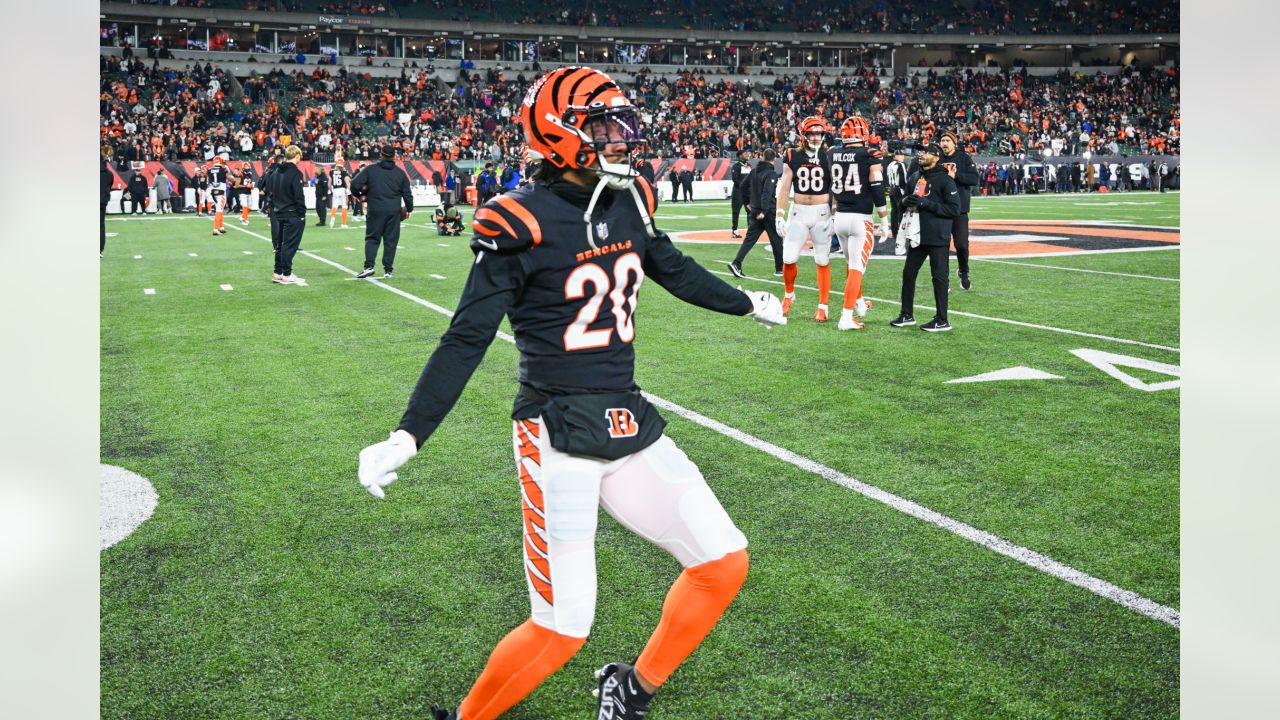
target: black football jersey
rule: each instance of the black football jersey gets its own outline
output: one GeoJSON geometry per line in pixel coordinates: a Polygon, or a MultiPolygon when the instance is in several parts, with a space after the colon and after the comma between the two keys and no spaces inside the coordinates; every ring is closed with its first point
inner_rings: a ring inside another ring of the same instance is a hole
{"type": "Polygon", "coordinates": [[[837,212],[871,214],[873,206],[873,200],[870,176],[872,166],[880,163],[879,151],[864,147],[839,146],[828,149],[827,156],[830,173],[830,189],[835,199],[837,212]]]}
{"type": "Polygon", "coordinates": [[[340,163],[334,165],[332,173],[332,187],[335,189],[347,189],[349,185],[349,175],[348,170],[340,163]]]}
{"type": "Polygon", "coordinates": [[[784,163],[792,171],[792,189],[796,194],[821,195],[830,192],[830,172],[825,148],[814,153],[789,147],[784,156],[784,163]]]}
{"type": "MultiPolygon", "coordinates": [[[[644,217],[629,191],[607,191],[587,224],[579,207],[538,181],[490,199],[474,213],[471,249],[477,254],[451,325],[425,367],[400,425],[422,443],[449,411],[492,340],[504,316],[509,318],[520,357],[519,378],[522,385],[544,395],[635,390],[633,345],[640,290],[648,277],[687,302],[725,313],[743,315],[751,311],[750,299],[682,254],[663,232],[649,238],[644,217]]],[[[656,208],[656,193],[646,180],[635,180],[650,217],[656,208]]],[[[532,417],[538,413],[518,396],[513,418],[532,417]]]]}
{"type": "Polygon", "coordinates": [[[195,180],[196,186],[199,190],[207,190],[209,186],[208,176],[204,174],[197,175],[195,180]]]}
{"type": "Polygon", "coordinates": [[[227,187],[228,173],[226,167],[220,164],[216,164],[209,167],[206,172],[206,177],[211,189],[216,192],[224,192],[227,187]]]}

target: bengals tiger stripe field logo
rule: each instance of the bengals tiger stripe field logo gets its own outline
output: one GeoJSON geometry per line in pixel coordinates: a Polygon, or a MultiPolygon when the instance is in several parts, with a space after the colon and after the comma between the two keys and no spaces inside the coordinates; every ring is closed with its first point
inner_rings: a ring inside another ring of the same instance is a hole
{"type": "Polygon", "coordinates": [[[639,427],[632,412],[625,408],[608,408],[605,413],[608,424],[609,437],[616,439],[634,437],[638,434],[639,427]]]}

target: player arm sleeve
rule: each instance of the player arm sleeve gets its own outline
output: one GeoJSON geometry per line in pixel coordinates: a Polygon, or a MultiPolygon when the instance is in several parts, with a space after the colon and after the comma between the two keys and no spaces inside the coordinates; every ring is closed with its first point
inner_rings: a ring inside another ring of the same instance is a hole
{"type": "Polygon", "coordinates": [[[420,449],[455,404],[495,336],[503,318],[519,293],[525,277],[521,256],[485,252],[480,254],[473,265],[454,317],[422,372],[398,427],[410,433],[420,449]]]}
{"type": "Polygon", "coordinates": [[[883,175],[883,171],[878,165],[872,167],[869,173],[869,187],[873,204],[876,208],[883,208],[886,203],[886,195],[883,175]]]}
{"type": "Polygon", "coordinates": [[[693,260],[679,251],[665,233],[661,232],[648,241],[643,267],[646,275],[681,300],[702,308],[733,315],[745,315],[753,311],[753,305],[745,293],[736,289],[699,265],[693,260]]]}

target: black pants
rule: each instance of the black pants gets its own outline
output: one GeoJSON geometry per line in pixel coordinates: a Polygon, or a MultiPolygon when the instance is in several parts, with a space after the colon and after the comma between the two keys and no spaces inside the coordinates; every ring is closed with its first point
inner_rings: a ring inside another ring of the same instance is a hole
{"type": "Polygon", "coordinates": [[[672,202],[679,202],[679,184],[677,180],[671,180],[672,188],[672,202]]]}
{"type": "Polygon", "coordinates": [[[903,271],[903,281],[901,293],[901,312],[906,315],[914,315],[914,298],[917,275],[926,258],[929,258],[936,307],[935,318],[941,320],[947,320],[949,277],[949,248],[945,246],[929,246],[922,245],[912,248],[908,248],[903,271]]]}
{"type": "Polygon", "coordinates": [[[327,197],[317,199],[316,206],[316,210],[319,222],[318,225],[324,225],[326,221],[326,216],[330,208],[330,198],[327,197]]]}
{"type": "MultiPolygon", "coordinates": [[[[131,200],[126,201],[130,203],[131,209],[128,214],[145,214],[145,204],[142,200],[131,200]]],[[[122,211],[123,209],[123,201],[122,203],[122,211]]]]}
{"type": "Polygon", "coordinates": [[[105,223],[107,207],[107,203],[100,203],[100,254],[105,251],[105,244],[106,238],[105,223]]]}
{"type": "Polygon", "coordinates": [[[300,246],[306,223],[305,216],[302,217],[282,217],[278,220],[279,228],[279,248],[277,255],[278,272],[282,275],[293,275],[292,265],[293,259],[300,246]]]}
{"type": "Polygon", "coordinates": [[[383,256],[383,268],[385,273],[391,273],[398,243],[401,223],[400,214],[398,212],[389,214],[380,213],[368,216],[366,225],[364,269],[374,269],[379,243],[384,243],[383,256]]]}
{"type": "Polygon", "coordinates": [[[683,182],[682,181],[682,185],[684,190],[684,199],[691,202],[693,200],[692,195],[692,180],[683,182]]]}
{"type": "Polygon", "coordinates": [[[967,275],[969,271],[969,215],[965,213],[953,218],[952,238],[957,256],[958,270],[961,275],[967,275]]]}
{"type": "Polygon", "coordinates": [[[281,274],[281,230],[279,218],[275,215],[269,213],[270,233],[274,257],[274,274],[281,274]]]}
{"type": "Polygon", "coordinates": [[[731,192],[732,198],[732,231],[737,232],[739,225],[739,218],[743,203],[737,186],[734,186],[731,192]]]}
{"type": "Polygon", "coordinates": [[[749,214],[748,230],[735,258],[733,263],[740,269],[748,254],[755,246],[762,232],[767,233],[774,257],[775,272],[780,272],[782,268],[782,241],[777,232],[772,213],[766,211],[764,219],[757,219],[749,214]]]}

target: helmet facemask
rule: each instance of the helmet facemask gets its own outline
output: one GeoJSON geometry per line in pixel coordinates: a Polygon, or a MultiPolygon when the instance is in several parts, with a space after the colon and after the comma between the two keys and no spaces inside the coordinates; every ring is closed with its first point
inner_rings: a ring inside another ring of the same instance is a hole
{"type": "Polygon", "coordinates": [[[825,136],[824,132],[815,130],[805,134],[805,141],[808,148],[811,152],[818,151],[822,146],[825,136]]]}
{"type": "Polygon", "coordinates": [[[583,148],[576,159],[579,166],[595,170],[606,184],[612,189],[625,189],[631,186],[638,174],[629,161],[632,155],[646,143],[641,130],[639,115],[634,106],[627,105],[613,107],[597,106],[588,108],[574,107],[567,110],[562,118],[562,125],[575,131],[582,141],[583,148]],[[604,155],[606,148],[625,144],[626,150],[622,162],[610,162],[604,155]]]}

